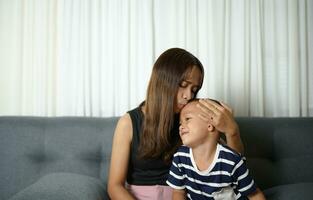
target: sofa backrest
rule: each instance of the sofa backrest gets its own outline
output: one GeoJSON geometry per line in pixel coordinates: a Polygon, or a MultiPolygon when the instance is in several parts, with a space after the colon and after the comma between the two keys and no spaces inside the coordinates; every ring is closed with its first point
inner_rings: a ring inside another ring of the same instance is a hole
{"type": "MultiPolygon", "coordinates": [[[[118,118],[59,117],[52,118],[44,117],[0,117],[0,199],[6,199],[27,186],[31,184],[44,175],[55,172],[70,172],[99,178],[106,184],[111,151],[112,140],[113,134],[118,118]]],[[[245,154],[248,166],[258,185],[263,189],[278,185],[313,181],[313,118],[236,118],[240,127],[241,136],[245,146],[245,154]]]]}
{"type": "Polygon", "coordinates": [[[106,184],[108,170],[111,150],[112,137],[118,118],[95,118],[73,117],[58,117],[54,118],[42,117],[0,117],[0,199],[6,199],[27,186],[31,184],[44,175],[55,172],[68,172],[86,175],[99,178],[106,184]]]}
{"type": "Polygon", "coordinates": [[[313,164],[313,118],[236,118],[237,121],[240,127],[241,136],[245,147],[245,155],[247,158],[247,164],[257,183],[262,189],[285,184],[290,184],[304,182],[313,182],[313,172],[312,168],[313,164]]]}

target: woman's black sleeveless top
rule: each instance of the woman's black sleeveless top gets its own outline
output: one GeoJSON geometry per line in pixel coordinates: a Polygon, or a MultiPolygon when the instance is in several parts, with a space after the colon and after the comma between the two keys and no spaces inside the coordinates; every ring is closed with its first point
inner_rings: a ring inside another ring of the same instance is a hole
{"type": "MultiPolygon", "coordinates": [[[[163,158],[149,159],[142,160],[137,157],[140,140],[140,136],[142,132],[142,125],[144,117],[140,106],[128,112],[131,118],[133,130],[133,135],[130,153],[130,157],[127,178],[127,183],[133,185],[167,185],[166,182],[169,170],[171,163],[166,163],[161,159],[163,158]]],[[[171,132],[173,145],[176,145],[179,139],[179,123],[178,116],[175,116],[174,127],[171,132]]]]}

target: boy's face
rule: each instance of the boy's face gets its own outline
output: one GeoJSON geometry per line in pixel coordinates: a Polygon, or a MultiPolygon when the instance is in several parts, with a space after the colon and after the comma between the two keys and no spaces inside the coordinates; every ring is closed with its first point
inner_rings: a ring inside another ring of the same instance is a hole
{"type": "Polygon", "coordinates": [[[197,115],[201,113],[200,107],[199,109],[196,105],[199,102],[191,102],[186,105],[182,110],[180,114],[180,122],[179,133],[182,141],[184,145],[185,145],[192,148],[202,143],[209,137],[208,123],[203,120],[197,115]]]}

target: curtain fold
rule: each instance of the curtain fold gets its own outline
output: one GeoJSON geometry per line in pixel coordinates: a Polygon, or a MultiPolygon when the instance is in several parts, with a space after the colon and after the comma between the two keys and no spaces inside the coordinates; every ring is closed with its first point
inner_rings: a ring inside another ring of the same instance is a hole
{"type": "Polygon", "coordinates": [[[0,115],[70,116],[119,116],[137,105],[145,99],[146,90],[154,61],[164,50],[173,47],[184,48],[197,56],[205,66],[205,80],[199,96],[214,98],[225,102],[233,107],[236,116],[313,116],[313,2],[309,0],[202,0],[195,1],[183,0],[132,0],[128,1],[122,0],[0,0],[0,115]]]}

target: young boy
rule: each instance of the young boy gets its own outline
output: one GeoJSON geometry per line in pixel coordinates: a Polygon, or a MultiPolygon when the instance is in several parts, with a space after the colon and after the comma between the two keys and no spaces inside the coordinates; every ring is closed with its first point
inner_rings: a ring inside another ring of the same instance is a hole
{"type": "Polygon", "coordinates": [[[226,146],[222,145],[218,143],[220,136],[218,131],[210,124],[199,118],[201,111],[197,106],[198,98],[188,103],[182,110],[180,114],[180,125],[179,132],[183,144],[178,150],[174,156],[171,168],[169,174],[167,184],[173,188],[173,200],[182,199],[186,199],[186,195],[190,199],[222,199],[226,200],[237,199],[243,199],[264,200],[265,198],[262,192],[258,189],[250,175],[248,170],[241,156],[226,146]]]}

